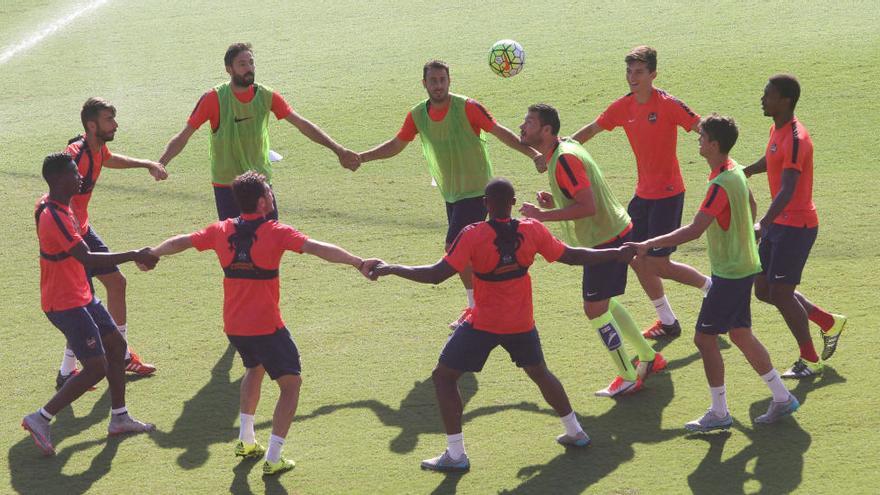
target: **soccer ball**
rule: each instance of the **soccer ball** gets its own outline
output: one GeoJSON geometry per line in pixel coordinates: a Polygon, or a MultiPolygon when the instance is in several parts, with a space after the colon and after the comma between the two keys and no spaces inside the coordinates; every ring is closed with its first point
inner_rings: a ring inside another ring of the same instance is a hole
{"type": "Polygon", "coordinates": [[[489,65],[493,72],[502,77],[511,77],[519,73],[523,68],[525,61],[525,53],[523,48],[518,42],[508,39],[504,39],[496,42],[491,48],[489,54],[489,65]]]}

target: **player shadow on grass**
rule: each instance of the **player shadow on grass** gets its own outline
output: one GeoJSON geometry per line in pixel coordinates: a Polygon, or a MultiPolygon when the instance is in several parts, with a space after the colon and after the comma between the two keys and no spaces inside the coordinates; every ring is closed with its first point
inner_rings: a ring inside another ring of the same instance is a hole
{"type": "MultiPolygon", "coordinates": [[[[236,355],[235,348],[230,345],[211,370],[211,378],[193,397],[184,403],[180,415],[169,432],[156,431],[152,436],[156,443],[163,448],[184,449],[176,461],[181,468],[188,470],[200,467],[206,463],[209,457],[208,447],[217,443],[228,443],[230,447],[230,459],[232,459],[232,442],[238,438],[238,430],[234,426],[239,414],[239,393],[241,378],[230,380],[230,374],[236,355]]],[[[269,426],[272,422],[268,420],[254,425],[257,429],[269,426]]]]}
{"type": "Polygon", "coordinates": [[[86,416],[74,417],[75,403],[59,412],[53,425],[52,440],[58,450],[55,456],[43,458],[28,434],[24,431],[22,440],[11,447],[8,453],[9,470],[11,485],[16,492],[23,494],[45,495],[50,494],[81,494],[89,492],[93,484],[109,473],[119,445],[126,437],[105,437],[84,441],[71,445],[64,445],[65,439],[90,428],[96,424],[109,421],[110,398],[107,388],[86,416]],[[104,443],[104,448],[93,458],[87,470],[73,474],[64,474],[64,468],[70,459],[76,454],[104,443]]]}
{"type": "MultiPolygon", "coordinates": [[[[818,413],[804,408],[808,393],[816,389],[847,381],[831,368],[826,368],[822,376],[815,380],[800,380],[791,392],[800,400],[802,407],[793,417],[784,419],[773,425],[747,425],[735,420],[734,428],[745,434],[752,442],[736,454],[723,460],[725,443],[731,437],[731,432],[703,435],[693,435],[687,438],[705,441],[710,445],[706,455],[687,480],[693,494],[734,494],[757,493],[761,494],[790,493],[798,488],[802,480],[804,456],[811,444],[811,436],[798,424],[798,415],[818,413]],[[749,472],[750,464],[754,468],[749,472]]],[[[765,399],[751,404],[749,417],[753,418],[765,412],[771,399],[765,399]]]]}
{"type": "MultiPolygon", "coordinates": [[[[599,416],[579,416],[582,425],[593,441],[589,447],[581,449],[573,448],[567,449],[547,463],[523,467],[518,472],[517,477],[523,480],[517,487],[500,492],[515,494],[579,494],[588,490],[590,486],[616,470],[618,466],[631,460],[635,454],[634,445],[638,443],[651,444],[662,442],[682,435],[680,429],[662,430],[662,413],[674,397],[674,386],[669,372],[662,372],[649,378],[644,389],[637,394],[618,399],[610,410],[599,416]]],[[[680,364],[690,362],[690,358],[684,358],[680,364]]],[[[433,493],[453,493],[436,491],[433,493]]]]}
{"type": "MultiPolygon", "coordinates": [[[[302,421],[333,413],[343,409],[370,409],[385,426],[401,429],[398,435],[390,441],[389,447],[391,451],[401,454],[412,452],[418,443],[419,436],[423,434],[437,434],[444,433],[431,377],[421,381],[415,381],[413,387],[401,401],[398,410],[376,400],[361,400],[343,404],[322,406],[316,409],[312,413],[297,417],[295,421],[302,421]]],[[[486,407],[467,412],[467,404],[476,394],[479,387],[475,373],[464,373],[459,381],[459,387],[465,410],[463,422],[469,421],[477,417],[508,409],[521,409],[538,410],[535,404],[525,404],[486,407]]]]}

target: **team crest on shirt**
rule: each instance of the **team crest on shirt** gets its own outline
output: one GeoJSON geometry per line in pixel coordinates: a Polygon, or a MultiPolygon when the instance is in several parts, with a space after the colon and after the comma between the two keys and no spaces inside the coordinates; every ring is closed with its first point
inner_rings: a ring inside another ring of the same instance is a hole
{"type": "Polygon", "coordinates": [[[657,114],[654,112],[652,112],[648,114],[647,120],[651,123],[655,123],[657,120],[657,114]]]}
{"type": "Polygon", "coordinates": [[[771,153],[775,153],[777,151],[777,147],[776,143],[772,143],[769,149],[771,153]]]}
{"type": "Polygon", "coordinates": [[[97,340],[93,337],[89,337],[86,341],[86,343],[87,347],[91,349],[95,349],[97,344],[97,340]]]}

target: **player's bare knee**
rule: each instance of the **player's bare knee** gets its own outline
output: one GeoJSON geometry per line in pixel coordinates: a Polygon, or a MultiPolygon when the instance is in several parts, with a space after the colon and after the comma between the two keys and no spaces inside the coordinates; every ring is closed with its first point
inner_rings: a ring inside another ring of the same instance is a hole
{"type": "Polygon", "coordinates": [[[461,373],[439,363],[432,372],[432,380],[435,385],[447,385],[456,383],[461,373]]]}
{"type": "Polygon", "coordinates": [[[694,336],[693,341],[695,345],[701,352],[703,351],[710,350],[718,346],[717,340],[717,336],[703,333],[697,331],[694,336]]]}
{"type": "Polygon", "coordinates": [[[752,345],[754,338],[752,333],[750,329],[744,328],[736,329],[729,332],[729,338],[737,347],[741,349],[750,347],[752,345]]]}
{"type": "Polygon", "coordinates": [[[99,276],[98,279],[102,283],[109,294],[117,294],[124,297],[127,286],[127,280],[120,270],[108,274],[99,276]]]}
{"type": "Polygon", "coordinates": [[[276,380],[280,389],[282,394],[298,394],[302,384],[302,379],[301,375],[287,374],[276,380]]]}
{"type": "Polygon", "coordinates": [[[108,360],[105,355],[101,355],[86,359],[81,363],[83,368],[80,372],[82,375],[88,378],[90,382],[95,383],[100,380],[105,376],[106,376],[108,364],[108,360]]]}

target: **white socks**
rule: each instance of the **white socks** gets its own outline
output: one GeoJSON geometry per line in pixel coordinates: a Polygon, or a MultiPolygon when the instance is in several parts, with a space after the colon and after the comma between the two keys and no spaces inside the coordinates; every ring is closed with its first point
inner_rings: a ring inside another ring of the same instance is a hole
{"type": "Polygon", "coordinates": [[[772,368],[771,371],[761,376],[761,379],[765,381],[773,396],[773,401],[778,402],[784,402],[788,400],[789,392],[783,383],[777,370],[772,368]]]}
{"type": "Polygon", "coordinates": [[[126,349],[124,359],[128,360],[131,358],[130,351],[127,344],[128,344],[127,339],[127,325],[117,325],[118,330],[122,336],[126,343],[126,349]]]}
{"type": "Polygon", "coordinates": [[[76,358],[74,353],[70,348],[65,348],[63,357],[60,368],[60,374],[66,376],[70,374],[76,367],[76,358]]]}
{"type": "Polygon", "coordinates": [[[577,419],[574,411],[573,411],[567,415],[560,418],[563,425],[568,436],[575,437],[579,433],[583,431],[582,427],[577,419]]]}
{"type": "Polygon", "coordinates": [[[703,285],[700,289],[702,291],[704,299],[708,294],[712,286],[712,281],[711,277],[706,277],[705,283],[703,285]]]}
{"type": "Polygon", "coordinates": [[[129,413],[126,406],[122,406],[119,408],[111,408],[111,415],[113,416],[117,416],[129,413]]]}
{"type": "Polygon", "coordinates": [[[652,301],[658,316],[662,324],[667,325],[671,325],[676,321],[676,317],[673,312],[666,296],[662,296],[662,297],[652,301]]]}
{"type": "Polygon", "coordinates": [[[42,407],[38,410],[39,413],[47,422],[51,421],[54,416],[54,415],[50,414],[42,407]]]}
{"type": "Polygon", "coordinates": [[[284,438],[277,436],[273,434],[270,434],[269,443],[268,449],[266,453],[266,461],[271,463],[275,463],[279,461],[281,454],[282,448],[285,442],[284,438]]]}
{"type": "Polygon", "coordinates": [[[254,424],[255,420],[254,415],[244,414],[246,413],[240,413],[240,429],[239,440],[245,444],[250,445],[255,444],[255,437],[254,424]]]}
{"type": "Polygon", "coordinates": [[[463,433],[458,433],[460,434],[447,435],[447,450],[450,456],[454,459],[460,459],[466,453],[464,448],[463,439],[463,433]]]}
{"type": "Polygon", "coordinates": [[[474,290],[472,289],[466,289],[467,300],[468,308],[473,308],[475,305],[474,294],[474,290]]]}
{"type": "Polygon", "coordinates": [[[712,402],[711,409],[716,416],[723,417],[728,414],[728,408],[726,398],[726,388],[724,384],[719,387],[709,387],[712,402]]]}

